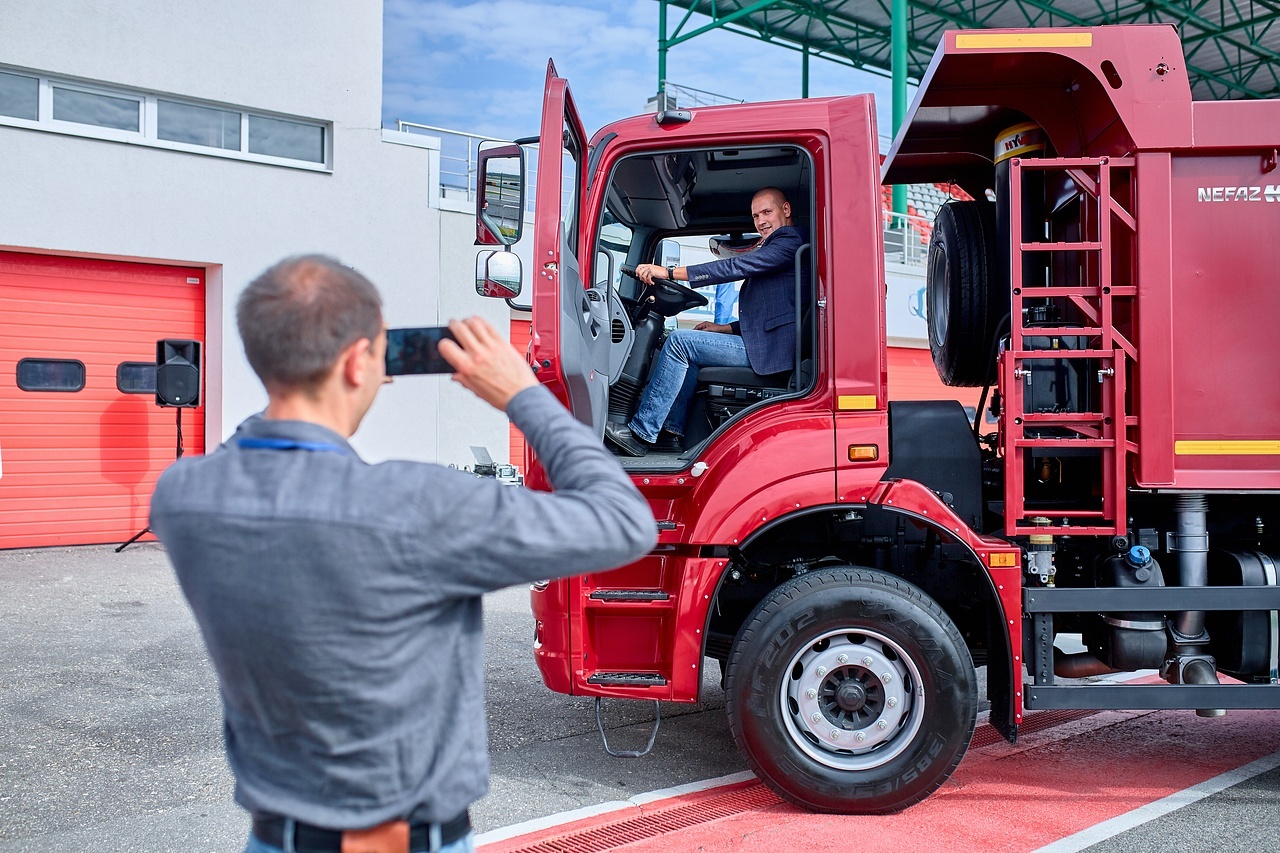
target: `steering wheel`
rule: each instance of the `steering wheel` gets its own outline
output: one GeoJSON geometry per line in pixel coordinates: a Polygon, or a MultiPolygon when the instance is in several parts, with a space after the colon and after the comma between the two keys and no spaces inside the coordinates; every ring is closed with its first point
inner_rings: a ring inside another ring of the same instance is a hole
{"type": "Polygon", "coordinates": [[[654,285],[663,297],[680,301],[693,307],[701,307],[707,305],[709,301],[707,296],[677,282],[668,279],[666,280],[655,280],[654,285]]]}
{"type": "MultiPolygon", "coordinates": [[[[709,301],[707,296],[691,288],[669,279],[655,280],[645,286],[638,299],[640,303],[648,303],[652,297],[653,301],[680,307],[675,313],[693,308],[706,306],[709,301]]],[[[622,273],[638,280],[635,268],[623,265],[620,269],[622,273]]]]}

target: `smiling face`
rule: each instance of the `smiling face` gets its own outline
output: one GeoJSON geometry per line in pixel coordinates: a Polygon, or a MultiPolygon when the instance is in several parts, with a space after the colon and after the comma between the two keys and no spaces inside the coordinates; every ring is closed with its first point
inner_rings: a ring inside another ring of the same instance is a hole
{"type": "Polygon", "coordinates": [[[790,205],[780,191],[772,188],[766,188],[756,193],[752,200],[751,211],[755,228],[762,237],[768,237],[775,229],[791,224],[791,209],[790,205]]]}

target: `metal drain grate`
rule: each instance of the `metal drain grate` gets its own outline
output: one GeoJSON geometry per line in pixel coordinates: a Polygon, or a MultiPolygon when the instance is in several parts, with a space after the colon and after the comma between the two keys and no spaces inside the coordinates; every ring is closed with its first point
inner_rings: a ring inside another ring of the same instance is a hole
{"type": "Polygon", "coordinates": [[[603,826],[592,827],[547,838],[522,847],[507,849],[502,853],[591,853],[613,850],[624,845],[745,812],[780,804],[782,800],[758,781],[743,782],[729,790],[721,790],[693,802],[687,802],[603,826]]]}
{"type": "MultiPolygon", "coordinates": [[[[1035,712],[1026,714],[1018,728],[1018,732],[1020,736],[1040,731],[1096,714],[1096,710],[1061,709],[1035,712]]],[[[976,730],[970,744],[970,749],[976,749],[992,745],[1005,739],[989,724],[985,724],[976,730]]]]}

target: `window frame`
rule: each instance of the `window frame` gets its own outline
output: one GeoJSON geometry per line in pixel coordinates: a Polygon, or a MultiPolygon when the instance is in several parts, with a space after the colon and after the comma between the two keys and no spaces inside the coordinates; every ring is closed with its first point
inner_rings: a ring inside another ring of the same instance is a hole
{"type": "Polygon", "coordinates": [[[119,393],[129,395],[149,395],[154,396],[156,392],[156,371],[159,365],[154,361],[122,361],[117,364],[115,375],[116,388],[119,393]],[[135,391],[124,390],[121,386],[121,371],[127,367],[137,367],[150,368],[152,376],[152,386],[149,390],[135,391]]]}
{"type": "Polygon", "coordinates": [[[214,152],[225,152],[233,154],[247,153],[243,139],[246,125],[246,110],[198,102],[188,99],[177,98],[164,95],[153,95],[148,100],[154,100],[155,108],[148,116],[154,120],[154,135],[157,142],[164,147],[175,146],[182,146],[182,150],[189,148],[197,149],[202,153],[207,150],[214,152]],[[238,114],[240,140],[238,149],[231,149],[226,147],[183,142],[176,140],[165,139],[159,136],[159,125],[161,102],[182,106],[238,114]]]}
{"type": "Polygon", "coordinates": [[[85,389],[87,382],[87,372],[84,362],[78,359],[51,357],[28,356],[20,359],[15,366],[15,383],[19,390],[29,393],[77,393],[85,389]],[[79,388],[55,388],[25,387],[21,381],[21,368],[27,362],[34,362],[68,364],[75,364],[79,366],[81,375],[79,388]]]}
{"type": "Polygon", "coordinates": [[[0,115],[0,125],[38,131],[135,145],[212,157],[326,173],[332,173],[334,139],[333,122],[166,93],[48,74],[39,70],[0,64],[0,71],[38,79],[37,119],[32,120],[0,115]],[[240,149],[236,150],[161,139],[158,135],[158,103],[162,100],[178,104],[240,114],[240,149]],[[139,101],[139,131],[131,131],[53,118],[53,87],[139,101]],[[323,161],[319,162],[250,152],[248,148],[249,116],[286,121],[320,128],[322,135],[323,161]]]}
{"type": "MultiPolygon", "coordinates": [[[[36,80],[36,105],[37,119],[40,114],[40,102],[41,92],[40,79],[39,75],[33,72],[26,72],[6,67],[0,67],[0,72],[14,76],[36,80]]],[[[29,122],[33,120],[4,114],[0,114],[0,120],[9,120],[21,122],[29,122]]]]}
{"type": "Polygon", "coordinates": [[[39,100],[37,123],[46,115],[49,122],[59,129],[70,129],[71,133],[79,129],[87,129],[92,136],[102,133],[127,137],[139,137],[144,134],[146,125],[145,96],[123,90],[117,91],[75,82],[41,78],[41,96],[39,100]],[[63,119],[56,119],[53,113],[55,89],[123,100],[129,100],[137,104],[138,131],[63,119]],[[45,109],[46,102],[48,107],[47,113],[45,109]]]}

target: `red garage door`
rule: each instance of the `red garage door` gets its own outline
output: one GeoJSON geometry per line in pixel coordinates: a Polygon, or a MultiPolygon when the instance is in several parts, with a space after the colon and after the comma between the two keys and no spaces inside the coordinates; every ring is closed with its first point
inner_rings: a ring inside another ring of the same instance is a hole
{"type": "MultiPolygon", "coordinates": [[[[509,428],[509,455],[510,463],[518,467],[524,475],[526,464],[524,459],[525,447],[525,439],[522,432],[512,423],[509,428]]],[[[513,319],[510,322],[510,341],[513,347],[522,353],[526,352],[531,342],[531,320],[513,319]]]]}
{"type": "MultiPolygon", "coordinates": [[[[176,458],[176,410],[154,405],[155,342],[162,338],[204,340],[204,270],[196,269],[0,252],[0,548],[122,542],[147,525],[150,496],[159,473],[176,458]]],[[[201,453],[204,445],[204,408],[181,410],[184,452],[201,453]]]]}

